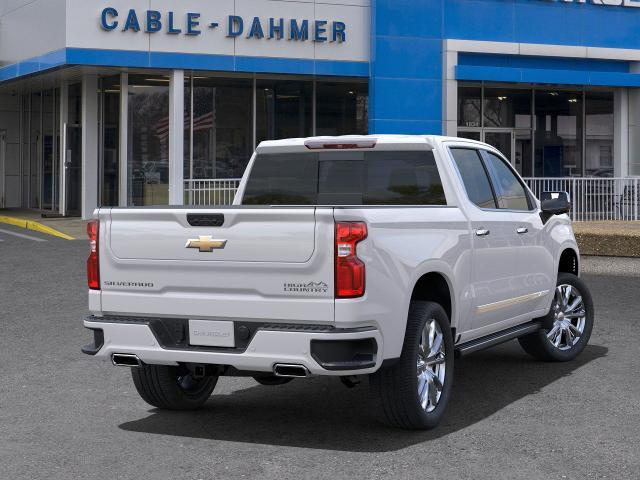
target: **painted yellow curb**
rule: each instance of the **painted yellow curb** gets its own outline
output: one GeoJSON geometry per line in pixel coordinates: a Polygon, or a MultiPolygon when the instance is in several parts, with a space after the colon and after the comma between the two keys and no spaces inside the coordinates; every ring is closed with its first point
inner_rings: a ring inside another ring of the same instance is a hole
{"type": "Polygon", "coordinates": [[[35,221],[14,217],[0,215],[0,223],[3,223],[15,226],[21,228],[27,229],[54,236],[60,238],[68,240],[75,240],[75,238],[43,224],[35,221]]]}

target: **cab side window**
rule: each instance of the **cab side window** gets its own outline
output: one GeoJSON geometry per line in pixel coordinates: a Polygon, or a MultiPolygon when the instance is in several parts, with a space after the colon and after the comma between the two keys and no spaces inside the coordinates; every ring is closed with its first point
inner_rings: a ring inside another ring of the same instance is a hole
{"type": "Polygon", "coordinates": [[[450,150],[461,177],[468,196],[470,201],[481,208],[497,209],[497,205],[485,167],[478,151],[471,148],[451,148],[450,150]]]}
{"type": "Polygon", "coordinates": [[[485,150],[483,154],[485,158],[497,198],[498,204],[498,208],[502,209],[519,210],[530,210],[531,206],[525,188],[505,162],[505,161],[494,154],[485,150]]]}

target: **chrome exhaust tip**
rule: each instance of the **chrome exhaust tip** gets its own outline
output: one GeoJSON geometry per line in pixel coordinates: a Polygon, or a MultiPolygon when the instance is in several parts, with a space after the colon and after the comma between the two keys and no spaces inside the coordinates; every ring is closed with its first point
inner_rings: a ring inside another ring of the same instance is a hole
{"type": "Polygon", "coordinates": [[[141,367],[142,363],[138,357],[134,354],[114,353],[111,358],[112,362],[114,366],[135,367],[141,367]]]}
{"type": "Polygon", "coordinates": [[[273,369],[274,375],[278,377],[297,378],[305,377],[309,376],[309,372],[306,367],[302,365],[290,364],[276,364],[273,369]]]}

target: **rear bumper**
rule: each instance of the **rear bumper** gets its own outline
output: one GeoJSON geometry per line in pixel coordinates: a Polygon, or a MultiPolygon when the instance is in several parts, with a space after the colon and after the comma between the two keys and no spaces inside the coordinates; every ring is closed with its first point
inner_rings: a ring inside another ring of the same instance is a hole
{"type": "Polygon", "coordinates": [[[109,362],[114,353],[135,355],[145,364],[176,365],[180,363],[199,363],[231,366],[239,370],[249,371],[272,372],[276,363],[304,365],[311,374],[339,376],[372,373],[379,369],[383,360],[382,336],[376,328],[338,329],[333,327],[277,324],[242,324],[251,327],[251,337],[238,348],[217,348],[188,346],[188,340],[167,344],[166,325],[174,327],[175,323],[149,318],[105,317],[88,316],[84,321],[84,326],[94,332],[94,344],[83,348],[83,352],[109,362]],[[349,354],[353,350],[356,355],[349,354]]]}

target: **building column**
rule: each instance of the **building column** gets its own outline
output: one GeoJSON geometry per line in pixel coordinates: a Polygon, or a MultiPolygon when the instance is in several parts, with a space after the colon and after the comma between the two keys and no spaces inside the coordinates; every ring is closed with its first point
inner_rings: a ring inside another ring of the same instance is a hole
{"type": "Polygon", "coordinates": [[[169,107],[169,205],[184,205],[184,71],[180,70],[174,70],[171,75],[170,84],[169,107]]]}
{"type": "Polygon", "coordinates": [[[455,77],[455,71],[458,61],[458,52],[448,50],[448,41],[444,39],[443,46],[443,99],[442,114],[443,118],[442,133],[447,136],[457,136],[458,122],[457,113],[458,115],[458,83],[455,77]]]}
{"type": "Polygon", "coordinates": [[[121,207],[126,207],[128,203],[128,80],[128,73],[125,72],[120,74],[120,108],[119,131],[119,172],[118,205],[121,207]]]}
{"type": "Polygon", "coordinates": [[[66,212],[66,169],[65,165],[67,156],[67,135],[68,113],[68,97],[69,85],[67,81],[63,81],[60,87],[60,107],[59,111],[60,115],[59,119],[60,137],[60,144],[58,148],[59,152],[59,182],[58,197],[59,213],[64,216],[66,212]]]}
{"type": "Polygon", "coordinates": [[[613,150],[614,156],[614,177],[624,177],[628,176],[629,162],[629,106],[628,90],[624,88],[615,89],[614,98],[614,146],[613,150]]]}
{"type": "Polygon", "coordinates": [[[92,218],[93,212],[98,207],[99,183],[98,152],[98,127],[99,123],[98,112],[98,79],[96,75],[84,75],[82,81],[82,98],[81,105],[82,111],[81,115],[82,129],[82,198],[81,210],[82,218],[86,220],[92,218]]]}

